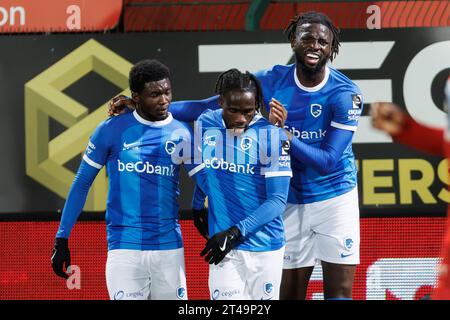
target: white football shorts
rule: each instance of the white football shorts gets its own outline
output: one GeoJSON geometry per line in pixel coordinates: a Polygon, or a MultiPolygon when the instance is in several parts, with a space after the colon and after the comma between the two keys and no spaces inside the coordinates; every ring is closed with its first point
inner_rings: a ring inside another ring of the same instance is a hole
{"type": "Polygon", "coordinates": [[[209,284],[210,296],[212,300],[279,300],[280,283],[282,274],[284,247],[274,251],[255,252],[240,250],[233,250],[217,265],[210,265],[209,272],[209,284]]]}
{"type": "Polygon", "coordinates": [[[290,269],[313,266],[319,261],[323,261],[338,264],[359,264],[360,254],[360,229],[358,195],[358,191],[356,188],[342,195],[329,199],[312,203],[304,204],[288,204],[283,215],[287,243],[284,258],[284,269],[290,269]]]}
{"type": "Polygon", "coordinates": [[[106,267],[106,279],[109,295],[111,300],[187,300],[186,277],[185,273],[184,252],[183,248],[169,250],[132,250],[118,249],[108,251],[106,267]]]}

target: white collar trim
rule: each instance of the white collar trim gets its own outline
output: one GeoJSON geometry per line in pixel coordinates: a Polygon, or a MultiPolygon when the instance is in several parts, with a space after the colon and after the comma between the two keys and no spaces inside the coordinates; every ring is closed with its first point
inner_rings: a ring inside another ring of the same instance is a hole
{"type": "Polygon", "coordinates": [[[294,72],[294,79],[297,86],[301,89],[308,92],[314,92],[318,91],[324,87],[327,82],[329,78],[330,72],[330,70],[328,66],[325,66],[325,76],[323,80],[317,85],[313,87],[306,87],[300,83],[300,82],[297,76],[296,69],[295,67],[294,72]]]}
{"type": "Polygon", "coordinates": [[[137,121],[145,125],[156,127],[160,127],[168,124],[172,122],[173,118],[171,113],[169,112],[168,111],[168,116],[166,119],[158,121],[150,121],[143,118],[138,114],[136,110],[134,110],[133,113],[134,116],[137,121]]]}

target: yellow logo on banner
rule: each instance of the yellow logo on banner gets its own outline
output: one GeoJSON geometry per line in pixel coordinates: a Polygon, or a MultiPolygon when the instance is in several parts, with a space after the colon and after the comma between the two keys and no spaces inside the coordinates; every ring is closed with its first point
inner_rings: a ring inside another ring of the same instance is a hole
{"type": "MultiPolygon", "coordinates": [[[[88,108],[63,93],[65,89],[92,71],[97,73],[122,89],[122,94],[129,95],[128,82],[128,74],[132,64],[96,41],[91,39],[31,80],[25,86],[25,119],[26,153],[26,173],[41,184],[65,199],[76,174],[63,166],[68,162],[83,153],[87,144],[89,137],[99,123],[107,117],[107,101],[93,112],[89,114],[88,108]],[[51,140],[49,136],[49,118],[53,118],[68,129],[51,140]]],[[[84,209],[90,211],[105,211],[107,188],[106,170],[102,169],[92,186],[84,209]]]]}

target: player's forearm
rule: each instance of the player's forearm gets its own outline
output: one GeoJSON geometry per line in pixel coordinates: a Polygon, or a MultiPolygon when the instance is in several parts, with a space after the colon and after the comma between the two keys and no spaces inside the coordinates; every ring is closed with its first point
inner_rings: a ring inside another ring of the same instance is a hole
{"type": "Polygon", "coordinates": [[[281,215],[285,210],[289,188],[290,177],[283,176],[281,177],[277,177],[267,178],[266,186],[267,198],[254,212],[241,221],[236,225],[244,237],[251,233],[255,233],[257,231],[263,226],[281,215]]]}
{"type": "Polygon", "coordinates": [[[214,110],[220,108],[218,104],[218,96],[214,96],[209,98],[201,100],[194,100],[178,101],[172,102],[169,109],[175,119],[186,122],[192,122],[196,120],[205,110],[210,109],[214,110]]]}
{"type": "Polygon", "coordinates": [[[68,238],[72,229],[80,214],[83,208],[91,185],[99,171],[99,170],[90,166],[84,161],[82,161],[78,171],[73,182],[66,201],[62,214],[60,225],[56,235],[57,238],[68,238]]]}
{"type": "Polygon", "coordinates": [[[206,194],[203,189],[206,186],[200,187],[198,182],[196,184],[193,195],[192,202],[192,208],[196,210],[200,210],[204,208],[205,207],[204,202],[205,204],[206,194]]]}
{"type": "Polygon", "coordinates": [[[401,133],[393,137],[394,141],[413,147],[421,151],[427,152],[436,155],[444,155],[444,129],[439,129],[427,127],[418,123],[408,116],[409,117],[405,117],[405,124],[401,133]]]}
{"type": "Polygon", "coordinates": [[[336,164],[351,141],[353,134],[351,131],[330,127],[326,137],[320,147],[311,146],[301,141],[295,137],[292,138],[291,156],[304,165],[309,166],[313,168],[322,174],[327,174],[333,170],[336,164]]]}

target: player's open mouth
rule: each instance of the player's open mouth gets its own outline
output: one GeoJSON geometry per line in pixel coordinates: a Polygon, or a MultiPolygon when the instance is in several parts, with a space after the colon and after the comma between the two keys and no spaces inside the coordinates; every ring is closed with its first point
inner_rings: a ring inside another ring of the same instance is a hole
{"type": "Polygon", "coordinates": [[[313,65],[318,63],[320,58],[320,56],[318,54],[314,53],[307,53],[306,55],[305,62],[308,64],[313,65]]]}

